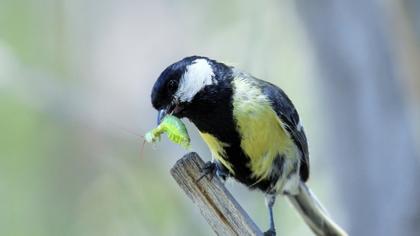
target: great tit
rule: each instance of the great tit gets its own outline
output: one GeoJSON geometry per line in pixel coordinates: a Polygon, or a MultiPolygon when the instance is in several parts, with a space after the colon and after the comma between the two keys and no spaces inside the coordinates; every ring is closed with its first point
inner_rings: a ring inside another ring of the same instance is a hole
{"type": "Polygon", "coordinates": [[[205,174],[212,174],[216,173],[223,179],[230,177],[235,179],[251,189],[258,189],[265,194],[269,215],[269,229],[264,235],[275,235],[275,228],[273,214],[273,207],[276,195],[281,194],[287,195],[292,203],[296,207],[313,231],[319,235],[345,235],[345,233],[328,218],[325,211],[305,184],[309,177],[309,157],[307,140],[302,123],[294,106],[283,90],[273,84],[256,78],[242,71],[235,68],[202,56],[189,56],[169,66],[160,74],[152,89],[151,98],[153,107],[158,110],[158,124],[166,114],[171,114],[180,118],[187,118],[197,127],[201,136],[210,149],[213,159],[205,165],[205,174]]]}

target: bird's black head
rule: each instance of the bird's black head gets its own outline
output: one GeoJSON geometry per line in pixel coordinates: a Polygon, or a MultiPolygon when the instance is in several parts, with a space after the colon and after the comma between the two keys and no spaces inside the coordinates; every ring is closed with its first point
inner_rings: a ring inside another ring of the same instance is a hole
{"type": "Polygon", "coordinates": [[[154,108],[159,111],[158,120],[158,124],[166,114],[172,114],[179,117],[182,117],[182,110],[186,108],[193,100],[195,96],[207,86],[209,86],[217,84],[217,79],[215,74],[217,71],[218,63],[205,57],[197,56],[190,56],[192,57],[187,57],[171,65],[164,70],[156,81],[152,90],[151,98],[154,108]]]}

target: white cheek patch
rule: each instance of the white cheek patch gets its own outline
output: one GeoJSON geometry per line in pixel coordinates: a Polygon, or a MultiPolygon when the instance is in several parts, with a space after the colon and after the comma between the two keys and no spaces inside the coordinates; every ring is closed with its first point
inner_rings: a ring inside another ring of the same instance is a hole
{"type": "Polygon", "coordinates": [[[180,80],[179,87],[175,95],[179,100],[181,102],[190,102],[199,91],[203,88],[208,85],[215,84],[216,82],[214,78],[214,73],[210,64],[204,59],[196,59],[191,65],[187,66],[186,71],[180,80]]]}

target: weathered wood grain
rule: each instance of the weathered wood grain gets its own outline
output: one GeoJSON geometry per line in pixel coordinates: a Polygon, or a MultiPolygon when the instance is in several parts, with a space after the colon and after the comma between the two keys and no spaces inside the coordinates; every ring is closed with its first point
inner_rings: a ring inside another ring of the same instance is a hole
{"type": "Polygon", "coordinates": [[[200,210],[202,214],[217,235],[256,235],[260,236],[264,235],[261,231],[224,186],[222,182],[216,177],[210,180],[206,177],[197,182],[196,180],[201,176],[201,169],[204,163],[196,153],[188,153],[174,165],[171,171],[172,176],[189,197],[200,210]]]}

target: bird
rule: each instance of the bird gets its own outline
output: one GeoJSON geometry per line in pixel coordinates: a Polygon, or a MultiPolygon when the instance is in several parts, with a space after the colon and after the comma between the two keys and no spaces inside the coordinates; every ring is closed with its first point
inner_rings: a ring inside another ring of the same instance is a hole
{"type": "Polygon", "coordinates": [[[302,122],[296,109],[292,102],[282,89],[275,85],[266,81],[258,79],[241,70],[204,56],[188,56],[170,65],[161,73],[153,86],[151,94],[151,101],[154,108],[158,111],[157,119],[158,125],[166,115],[170,114],[179,118],[186,118],[196,126],[202,138],[209,148],[212,156],[211,161],[205,163],[203,170],[203,175],[212,177],[216,175],[223,181],[231,177],[252,190],[258,190],[264,194],[268,210],[269,228],[264,234],[269,236],[276,235],[273,208],[277,195],[286,195],[309,226],[318,235],[347,235],[344,231],[330,219],[329,215],[305,183],[309,179],[310,169],[308,144],[302,122]]]}

